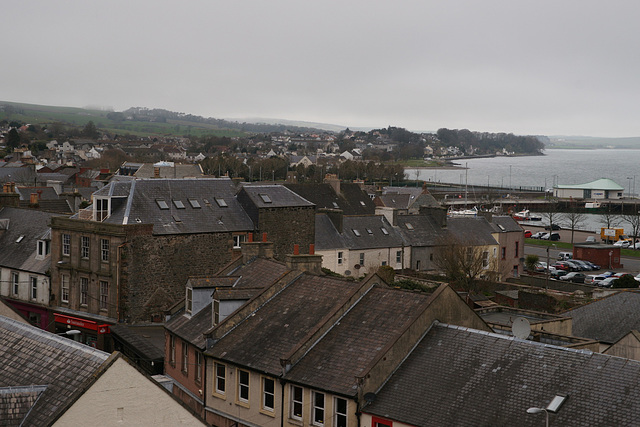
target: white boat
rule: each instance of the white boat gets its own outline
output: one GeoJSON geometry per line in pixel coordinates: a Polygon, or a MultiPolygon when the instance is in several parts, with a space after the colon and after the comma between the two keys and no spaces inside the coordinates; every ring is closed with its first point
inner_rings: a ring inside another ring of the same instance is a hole
{"type": "Polygon", "coordinates": [[[513,219],[517,221],[541,221],[543,217],[535,215],[532,215],[529,210],[524,210],[519,212],[512,215],[513,219]]]}
{"type": "Polygon", "coordinates": [[[596,202],[598,201],[594,202],[589,202],[585,203],[585,208],[588,209],[597,209],[601,207],[601,206],[600,202],[596,202]]]}
{"type": "Polygon", "coordinates": [[[476,208],[475,206],[471,209],[464,209],[456,210],[451,207],[449,209],[447,213],[448,217],[473,217],[477,216],[478,212],[477,206],[476,208]]]}

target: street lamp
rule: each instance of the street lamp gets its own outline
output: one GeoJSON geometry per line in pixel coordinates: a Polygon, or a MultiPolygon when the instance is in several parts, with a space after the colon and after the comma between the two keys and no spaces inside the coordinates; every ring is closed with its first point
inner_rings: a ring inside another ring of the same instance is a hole
{"type": "Polygon", "coordinates": [[[546,427],[550,426],[549,425],[549,414],[548,410],[543,408],[532,407],[527,409],[527,413],[532,414],[537,414],[543,412],[545,413],[546,419],[546,427]]]}
{"type": "Polygon", "coordinates": [[[630,177],[626,177],[627,181],[628,179],[629,191],[629,196],[631,199],[631,180],[634,178],[630,177]]]}
{"type": "Polygon", "coordinates": [[[546,276],[546,281],[545,288],[548,292],[548,287],[550,272],[550,256],[549,251],[552,246],[555,248],[558,247],[554,244],[547,246],[546,250],[547,256],[546,276]]]}

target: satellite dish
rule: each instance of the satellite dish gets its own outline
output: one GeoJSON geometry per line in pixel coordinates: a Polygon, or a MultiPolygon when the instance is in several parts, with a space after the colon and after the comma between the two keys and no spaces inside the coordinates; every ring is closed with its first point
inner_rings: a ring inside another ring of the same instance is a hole
{"type": "Polygon", "coordinates": [[[376,399],[376,394],[372,392],[368,392],[370,393],[366,393],[364,396],[365,401],[369,404],[372,404],[376,399]]]}
{"type": "Polygon", "coordinates": [[[527,339],[531,331],[530,322],[526,318],[522,317],[518,317],[513,321],[512,328],[512,332],[515,337],[522,339],[527,339]]]}

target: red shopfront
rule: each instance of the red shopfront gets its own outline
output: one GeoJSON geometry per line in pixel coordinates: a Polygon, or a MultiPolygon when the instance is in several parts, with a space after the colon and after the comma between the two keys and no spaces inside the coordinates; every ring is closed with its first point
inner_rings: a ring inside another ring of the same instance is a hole
{"type": "Polygon", "coordinates": [[[109,324],[99,324],[98,322],[71,316],[54,313],[55,327],[55,332],[59,335],[65,335],[74,340],[101,350],[110,351],[110,349],[105,348],[105,335],[110,333],[109,324]],[[74,330],[74,334],[69,332],[74,330]]]}

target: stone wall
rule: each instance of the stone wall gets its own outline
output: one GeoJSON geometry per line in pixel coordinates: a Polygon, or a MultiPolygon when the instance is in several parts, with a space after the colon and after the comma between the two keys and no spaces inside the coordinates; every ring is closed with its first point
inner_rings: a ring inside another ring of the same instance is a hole
{"type": "Polygon", "coordinates": [[[214,274],[224,265],[231,261],[233,241],[231,232],[225,233],[154,236],[134,236],[121,253],[121,293],[119,297],[122,310],[121,317],[128,323],[161,320],[165,310],[185,296],[185,285],[189,276],[214,274]]]}
{"type": "Polygon", "coordinates": [[[313,206],[308,206],[304,207],[291,207],[261,208],[259,212],[258,233],[267,233],[267,240],[274,243],[274,258],[283,261],[286,255],[293,253],[294,244],[299,244],[301,254],[308,254],[310,245],[315,243],[315,211],[313,206]]]}

